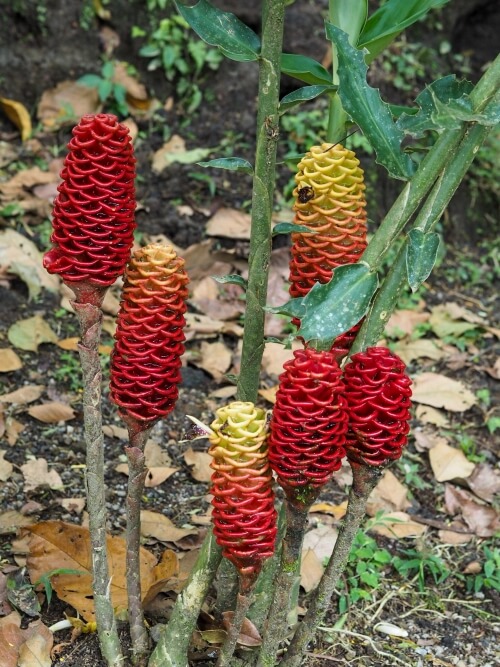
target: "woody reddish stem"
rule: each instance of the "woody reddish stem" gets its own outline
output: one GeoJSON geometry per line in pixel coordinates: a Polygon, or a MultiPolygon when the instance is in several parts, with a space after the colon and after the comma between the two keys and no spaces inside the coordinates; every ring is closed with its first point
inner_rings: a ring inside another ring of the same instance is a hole
{"type": "Polygon", "coordinates": [[[149,649],[149,638],[145,627],[142,601],[140,575],[140,519],[141,499],[144,488],[145,479],[148,471],[145,464],[144,448],[151,429],[139,430],[129,424],[129,438],[130,446],[125,449],[128,461],[129,471],[127,497],[127,524],[126,533],[127,537],[126,568],[128,603],[128,612],[134,664],[141,666],[146,664],[146,659],[149,649]]]}
{"type": "Polygon", "coordinates": [[[234,615],[231,621],[226,639],[221,649],[216,667],[231,667],[233,664],[233,655],[236,647],[237,641],[251,601],[252,595],[252,588],[243,594],[240,587],[240,591],[237,596],[236,606],[234,615]]]}
{"type": "Polygon", "coordinates": [[[350,491],[347,512],[341,528],[331,557],[305,617],[298,627],[286,654],[284,658],[280,663],[280,667],[300,667],[303,663],[303,656],[308,644],[314,637],[316,629],[321,623],[328,608],[337,582],[346,566],[353,542],[365,515],[366,502],[371,492],[376,485],[382,473],[382,467],[363,466],[353,463],[353,484],[350,491]]]}
{"type": "Polygon", "coordinates": [[[102,375],[98,351],[101,330],[102,312],[95,305],[73,302],[81,330],[81,341],[79,349],[83,378],[83,399],[84,427],[86,447],[86,480],[93,577],[93,590],[95,615],[102,654],[110,667],[121,667],[123,661],[110,594],[110,584],[106,543],[106,512],[104,478],[104,462],[101,405],[101,389],[102,375]]]}

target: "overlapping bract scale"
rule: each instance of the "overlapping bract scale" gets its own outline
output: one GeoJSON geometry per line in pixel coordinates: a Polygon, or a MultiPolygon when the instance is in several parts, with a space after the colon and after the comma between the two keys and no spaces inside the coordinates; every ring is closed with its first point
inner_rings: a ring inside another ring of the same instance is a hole
{"type": "Polygon", "coordinates": [[[123,272],[129,258],[133,242],[135,202],[134,178],[135,174],[135,160],[129,130],[113,115],[109,114],[85,115],[73,130],[73,136],[68,145],[69,152],[65,160],[61,176],[63,181],[58,188],[59,193],[54,203],[52,242],[54,246],[44,257],[44,265],[49,273],[58,273],[68,284],[86,281],[94,286],[106,287],[112,284],[123,272]]]}
{"type": "Polygon", "coordinates": [[[344,447],[348,425],[347,414],[340,369],[332,353],[309,348],[295,351],[293,359],[285,363],[284,370],[279,379],[279,386],[270,426],[269,455],[271,465],[284,489],[304,487],[318,488],[325,484],[340,467],[345,451],[344,447]]]}
{"type": "Polygon", "coordinates": [[[349,459],[361,464],[378,466],[399,458],[406,443],[409,426],[411,399],[411,381],[405,372],[405,366],[401,359],[386,348],[378,347],[370,347],[365,351],[353,355],[344,370],[345,394],[348,405],[350,429],[346,446],[349,459]]]}
{"type": "Polygon", "coordinates": [[[184,260],[178,257],[171,247],[158,244],[151,244],[135,252],[125,272],[125,280],[115,336],[116,341],[111,360],[111,396],[124,416],[133,419],[147,427],[168,414],[173,408],[177,399],[183,346],[188,277],[184,269],[184,260]]]}
{"type": "Polygon", "coordinates": [[[274,508],[274,494],[272,488],[272,473],[267,456],[267,423],[265,411],[255,407],[253,403],[235,401],[217,410],[215,419],[211,425],[212,432],[209,437],[211,446],[209,452],[213,458],[211,466],[214,470],[212,477],[212,496],[214,533],[225,557],[232,561],[239,571],[243,580],[253,581],[260,571],[263,561],[273,554],[276,534],[276,512],[274,508]]]}

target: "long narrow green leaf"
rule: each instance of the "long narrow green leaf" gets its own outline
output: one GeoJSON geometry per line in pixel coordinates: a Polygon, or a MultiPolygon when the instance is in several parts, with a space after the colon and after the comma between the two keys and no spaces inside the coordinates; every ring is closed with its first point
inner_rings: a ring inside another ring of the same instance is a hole
{"type": "Polygon", "coordinates": [[[216,8],[206,0],[200,0],[195,6],[188,6],[176,1],[176,7],[181,15],[189,24],[192,29],[206,42],[211,45],[216,46],[230,59],[238,61],[253,61],[258,59],[261,47],[259,37],[233,14],[216,8]]]}
{"type": "Polygon", "coordinates": [[[366,62],[370,62],[382,51],[404,30],[425,16],[430,10],[438,8],[446,4],[450,0],[389,0],[368,18],[357,43],[358,48],[368,50],[366,62]]]}
{"type": "Polygon", "coordinates": [[[384,166],[393,177],[405,180],[410,178],[414,170],[414,166],[409,156],[404,153],[400,145],[405,135],[394,123],[389,105],[382,100],[378,89],[371,88],[366,81],[367,67],[364,60],[363,52],[352,47],[345,32],[326,22],[326,30],[328,38],[334,42],[337,49],[339,63],[338,74],[340,80],[339,93],[343,108],[360,128],[376,152],[378,162],[384,166]]]}

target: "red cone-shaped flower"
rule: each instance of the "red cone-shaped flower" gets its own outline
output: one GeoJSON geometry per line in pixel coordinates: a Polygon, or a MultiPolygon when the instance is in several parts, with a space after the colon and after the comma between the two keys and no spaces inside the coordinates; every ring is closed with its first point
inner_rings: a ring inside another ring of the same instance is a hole
{"type": "Polygon", "coordinates": [[[125,280],[115,336],[116,341],[111,360],[111,396],[126,421],[135,420],[143,429],[152,426],[154,422],[170,413],[178,397],[178,384],[181,380],[180,371],[183,346],[188,277],[184,269],[184,262],[170,246],[152,244],[135,252],[125,272],[125,280]]]}
{"type": "Polygon", "coordinates": [[[61,176],[63,180],[58,189],[59,193],[54,203],[52,242],[55,246],[44,255],[44,266],[48,272],[58,274],[70,286],[81,283],[97,288],[104,289],[112,284],[123,272],[129,257],[133,241],[135,201],[134,181],[135,173],[135,161],[129,130],[117,121],[115,116],[109,114],[85,115],[73,130],[73,137],[68,145],[69,152],[65,160],[61,176]]]}
{"type": "Polygon", "coordinates": [[[272,474],[267,457],[267,423],[265,411],[248,402],[233,402],[216,411],[217,418],[212,422],[209,437],[211,445],[209,452],[213,458],[211,465],[215,472],[212,477],[212,496],[214,533],[225,557],[232,561],[240,573],[243,588],[250,586],[260,571],[264,560],[273,554],[276,534],[276,512],[274,508],[274,499],[272,474]]]}
{"type": "Polygon", "coordinates": [[[405,372],[405,366],[401,359],[386,348],[372,347],[363,352],[354,354],[344,370],[345,394],[347,400],[349,416],[349,432],[346,447],[349,460],[362,464],[378,466],[399,458],[406,443],[409,426],[411,399],[411,381],[405,372]]]}
{"type": "Polygon", "coordinates": [[[279,385],[270,425],[269,450],[269,459],[281,485],[290,499],[313,499],[314,493],[331,478],[333,472],[339,469],[345,453],[344,447],[348,425],[345,399],[343,395],[344,386],[341,380],[341,371],[332,353],[308,348],[294,352],[294,359],[285,363],[284,370],[279,379],[279,385]],[[297,494],[302,488],[303,494],[297,494]]]}

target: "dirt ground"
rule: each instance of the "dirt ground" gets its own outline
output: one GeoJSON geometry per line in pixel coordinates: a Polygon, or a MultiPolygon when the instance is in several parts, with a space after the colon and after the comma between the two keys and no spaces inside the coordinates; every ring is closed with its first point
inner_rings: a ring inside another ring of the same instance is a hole
{"type": "MultiPolygon", "coordinates": [[[[42,92],[62,81],[100,70],[99,28],[109,24],[122,38],[116,54],[134,65],[149,94],[162,102],[153,116],[135,118],[139,134],[136,142],[138,211],[137,223],[142,243],[162,235],[184,250],[206,241],[206,222],[221,208],[249,211],[250,177],[214,170],[211,184],[192,175],[200,169],[177,163],[158,174],[151,169],[152,156],[172,134],[181,134],[189,148],[217,147],[252,161],[254,149],[257,66],[253,63],[224,62],[201,82],[205,100],[195,113],[187,115],[176,102],[173,87],[157,73],[149,73],[130,34],[131,25],[147,23],[142,2],[125,3],[135,10],[124,11],[122,2],[110,0],[111,22],[93,19],[89,28],[82,29],[77,2],[11,3],[0,0],[0,45],[12,40],[10,48],[0,47],[0,94],[24,102],[33,115],[42,92]],[[46,7],[43,25],[33,12],[35,5],[46,7]],[[174,95],[174,105],[165,104],[174,95]]],[[[425,590],[419,590],[414,574],[405,576],[387,567],[368,598],[351,605],[343,626],[333,629],[339,615],[333,608],[304,665],[322,667],[339,664],[375,667],[402,664],[420,666],[492,667],[498,662],[499,592],[487,587],[476,593],[467,590],[465,577],[450,576],[438,584],[427,571],[425,590]],[[376,633],[372,628],[382,620],[401,626],[408,633],[405,638],[376,633]]],[[[435,372],[464,383],[474,393],[488,391],[488,404],[477,402],[466,412],[446,412],[446,428],[414,418],[414,431],[431,438],[459,433],[467,436],[475,463],[498,469],[498,447],[487,427],[498,392],[498,298],[492,276],[499,263],[491,251],[498,229],[498,202],[476,200],[472,208],[470,182],[461,188],[446,214],[442,229],[448,253],[416,301],[409,298],[400,307],[407,313],[410,307],[427,314],[451,301],[482,319],[475,339],[460,338],[452,353],[437,360],[416,358],[409,365],[410,373],[435,372]]],[[[83,516],[59,501],[85,496],[82,466],[85,454],[78,366],[61,357],[60,347],[42,343],[36,352],[16,350],[23,367],[0,375],[0,397],[25,385],[45,385],[42,401],[60,401],[73,407],[74,419],[47,424],[29,415],[27,405],[5,405],[2,420],[14,419],[24,426],[12,445],[5,434],[0,441],[14,472],[0,484],[0,512],[16,511],[36,522],[57,520],[80,524],[83,516]],[[30,459],[45,459],[61,478],[63,490],[44,485],[27,490],[21,468],[30,459]],[[63,363],[69,367],[66,375],[55,372],[63,363]]],[[[189,414],[209,424],[214,410],[226,401],[224,373],[212,374],[199,360],[206,342],[220,342],[231,354],[230,372],[237,371],[239,334],[218,331],[205,338],[197,332],[189,338],[179,401],[169,418],[155,427],[151,437],[178,471],[163,483],[145,490],[144,507],[167,516],[177,527],[196,526],[194,534],[180,545],[151,538],[144,545],[159,557],[167,545],[188,558],[202,540],[205,526],[192,520],[208,512],[207,483],[196,479],[184,456],[188,445],[196,452],[205,452],[205,441],[182,444],[189,414]]],[[[471,531],[471,540],[460,545],[443,543],[437,535],[452,521],[445,508],[445,485],[436,483],[425,446],[412,435],[406,468],[394,467],[393,473],[410,488],[408,513],[427,530],[422,536],[401,541],[373,532],[378,547],[401,557],[405,550],[420,549],[439,554],[450,572],[463,574],[472,563],[482,568],[484,544],[492,545],[491,536],[471,531]],[[424,485],[412,484],[411,465],[424,485]]],[[[477,80],[484,64],[495,55],[500,15],[497,2],[458,2],[439,13],[442,31],[416,26],[407,39],[450,42],[452,49],[468,58],[471,80],[477,80]]],[[[32,300],[25,282],[14,274],[0,275],[0,348],[9,346],[8,330],[19,321],[39,314],[62,341],[78,335],[74,316],[61,310],[61,293],[44,290],[32,300]]],[[[19,171],[63,157],[71,126],[49,131],[37,125],[33,136],[37,143],[23,144],[10,121],[0,113],[0,145],[12,151],[12,160],[0,163],[0,186],[19,171]]],[[[322,13],[328,3],[299,0],[289,7],[284,48],[322,60],[325,56],[322,13]]],[[[110,534],[121,535],[125,525],[126,476],[115,469],[124,460],[122,436],[105,435],[106,483],[110,534]]],[[[363,166],[370,175],[368,207],[372,232],[401,186],[389,181],[368,155],[361,157],[363,166]]],[[[47,208],[30,211],[27,217],[2,213],[0,200],[0,230],[14,230],[32,240],[42,252],[48,245],[47,208]]],[[[95,634],[81,635],[54,657],[53,665],[72,667],[103,667],[95,634]]],[[[235,251],[232,260],[240,269],[248,254],[248,241],[214,237],[209,251],[218,262],[223,251],[235,251]]],[[[16,534],[4,525],[0,532],[0,573],[13,569],[16,534]]],[[[198,636],[191,657],[191,665],[215,665],[216,649],[198,636]]],[[[236,12],[258,31],[258,6],[227,0],[216,5],[236,12]]],[[[412,100],[412,91],[395,90],[381,68],[372,74],[385,95],[395,102],[412,100]]],[[[319,501],[336,507],[346,499],[345,479],[340,478],[329,485],[319,501]]],[[[54,597],[50,605],[42,604],[41,619],[49,627],[71,609],[54,597]]],[[[164,620],[175,594],[170,590],[148,616],[151,627],[164,620]]],[[[107,398],[109,388],[103,383],[103,422],[109,427],[124,427],[107,398]]],[[[279,203],[292,173],[281,161],[277,187],[279,203]]],[[[315,513],[310,527],[338,525],[338,519],[315,513]]],[[[278,381],[274,369],[263,369],[262,389],[270,388],[278,381]]],[[[70,642],[70,632],[57,633],[56,643],[70,642]]],[[[442,55],[442,72],[454,64],[450,56],[442,55]]],[[[290,92],[295,84],[284,77],[282,93],[290,92]]],[[[190,312],[203,315],[203,308],[191,302],[190,312]]],[[[105,332],[102,344],[110,346],[113,338],[105,332]]],[[[276,241],[276,250],[285,249],[284,237],[276,241]]],[[[307,607],[307,596],[301,591],[300,606],[307,607]]],[[[348,584],[346,577],[339,585],[339,595],[348,584]]],[[[199,271],[210,276],[210,263],[199,271]]],[[[127,648],[128,637],[124,626],[122,638],[127,648]]],[[[497,510],[498,499],[486,504],[497,510]]],[[[238,314],[228,320],[240,323],[238,314]]],[[[461,481],[457,488],[471,489],[461,481]]]]}

